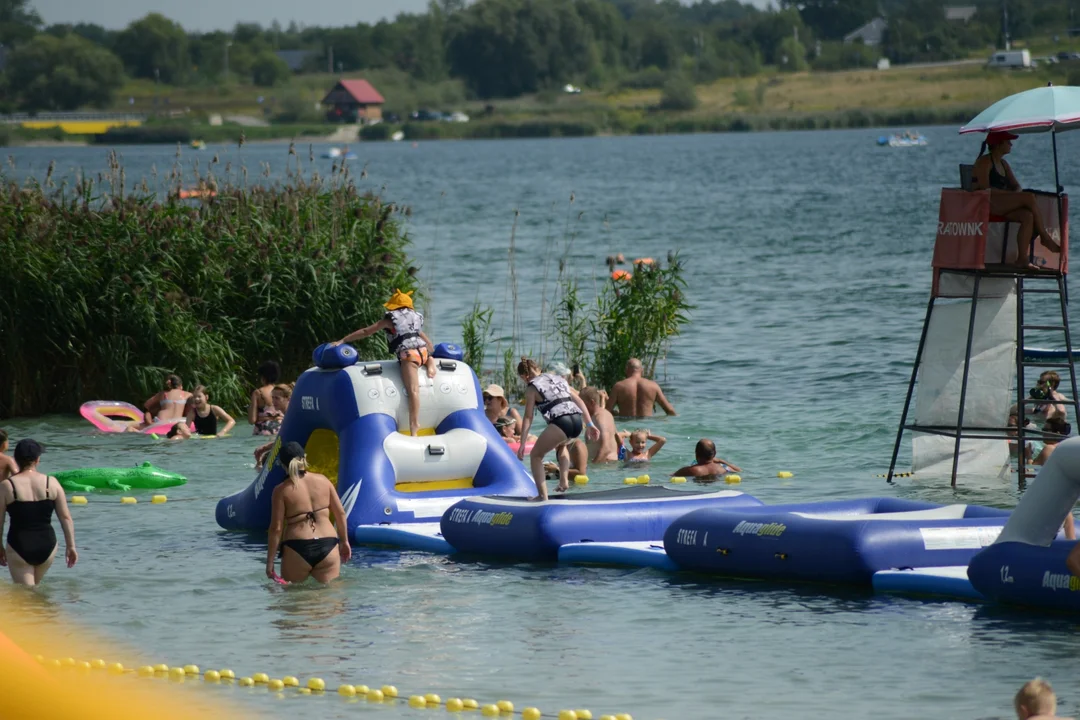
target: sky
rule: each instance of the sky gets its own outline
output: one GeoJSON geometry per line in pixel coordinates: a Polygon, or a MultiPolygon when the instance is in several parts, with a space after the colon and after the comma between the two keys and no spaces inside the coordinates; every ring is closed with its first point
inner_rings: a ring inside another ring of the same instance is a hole
{"type": "MultiPolygon", "coordinates": [[[[269,0],[32,0],[31,4],[47,24],[84,22],[97,24],[113,29],[121,28],[150,12],[158,12],[178,22],[187,30],[206,31],[231,28],[238,22],[256,22],[266,27],[276,19],[284,27],[292,21],[305,25],[322,26],[341,26],[375,22],[383,18],[391,18],[401,12],[421,12],[427,7],[427,0],[269,0]]],[[[767,0],[750,0],[755,5],[764,6],[767,0]]]]}

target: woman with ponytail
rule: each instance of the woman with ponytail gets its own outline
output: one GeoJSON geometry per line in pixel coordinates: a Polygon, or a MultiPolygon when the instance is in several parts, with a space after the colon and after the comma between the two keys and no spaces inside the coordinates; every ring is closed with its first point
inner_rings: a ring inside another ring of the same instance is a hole
{"type": "Polygon", "coordinates": [[[335,488],[327,477],[308,471],[304,449],[298,442],[289,442],[279,449],[277,461],[286,472],[285,480],[274,489],[272,496],[272,513],[269,534],[266,568],[266,576],[276,580],[275,561],[279,546],[283,546],[281,565],[281,578],[288,582],[302,582],[311,577],[324,584],[339,576],[341,564],[348,561],[351,556],[351,548],[348,541],[345,511],[335,488]],[[336,526],[330,519],[331,512],[336,521],[336,526]]]}
{"type": "Polygon", "coordinates": [[[1022,269],[1041,269],[1036,265],[1031,264],[1029,258],[1030,243],[1036,233],[1045,246],[1053,252],[1060,252],[1060,246],[1047,232],[1037,205],[1034,193],[1023,191],[1004,156],[1011,151],[1012,143],[1018,136],[1010,132],[996,131],[988,134],[973,168],[973,190],[990,190],[990,213],[1020,224],[1017,236],[1017,256],[1015,264],[1022,269]]]}
{"type": "MultiPolygon", "coordinates": [[[[587,440],[594,441],[600,437],[599,430],[595,427],[585,404],[576,391],[571,388],[565,378],[550,373],[542,374],[537,362],[523,356],[517,368],[518,375],[526,385],[526,402],[521,433],[521,438],[527,438],[537,406],[548,425],[535,443],[530,455],[531,471],[538,490],[538,499],[542,501],[548,499],[543,459],[548,452],[556,448],[559,467],[559,481],[556,492],[564,492],[569,489],[569,454],[565,443],[579,436],[585,424],[587,440]]],[[[525,442],[519,445],[518,458],[524,459],[525,442]]]]}

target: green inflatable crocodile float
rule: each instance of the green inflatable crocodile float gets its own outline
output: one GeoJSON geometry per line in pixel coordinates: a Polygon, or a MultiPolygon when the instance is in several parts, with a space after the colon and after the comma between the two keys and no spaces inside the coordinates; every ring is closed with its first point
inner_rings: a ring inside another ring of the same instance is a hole
{"type": "Polygon", "coordinates": [[[187,480],[184,476],[163,470],[146,462],[131,468],[89,468],[58,472],[53,474],[66,491],[90,492],[96,489],[105,489],[121,491],[127,491],[133,488],[140,489],[158,489],[185,484],[187,480]]]}

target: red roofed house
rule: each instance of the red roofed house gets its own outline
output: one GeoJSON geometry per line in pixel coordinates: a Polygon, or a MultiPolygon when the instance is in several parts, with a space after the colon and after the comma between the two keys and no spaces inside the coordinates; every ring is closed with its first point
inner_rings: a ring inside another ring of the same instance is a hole
{"type": "Polygon", "coordinates": [[[368,123],[382,119],[382,106],[385,101],[383,97],[368,81],[361,79],[340,80],[322,100],[322,104],[330,107],[327,114],[327,120],[334,122],[353,123],[357,122],[368,123]]]}

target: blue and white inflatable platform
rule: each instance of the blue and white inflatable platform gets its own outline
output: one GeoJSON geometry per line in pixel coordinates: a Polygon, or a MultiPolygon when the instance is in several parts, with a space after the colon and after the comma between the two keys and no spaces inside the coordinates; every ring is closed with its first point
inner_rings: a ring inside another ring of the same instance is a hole
{"type": "Polygon", "coordinates": [[[713,508],[694,511],[674,521],[664,535],[664,546],[669,556],[679,568],[717,573],[733,577],[870,585],[875,573],[882,570],[965,565],[983,547],[992,543],[1005,523],[1008,511],[969,505],[941,505],[893,498],[867,498],[854,500],[771,506],[741,510],[713,508]]]}
{"type": "Polygon", "coordinates": [[[284,471],[275,461],[280,445],[294,440],[305,447],[310,470],[326,475],[335,483],[346,512],[350,538],[359,543],[387,544],[450,552],[436,525],[446,509],[462,498],[478,495],[535,495],[533,480],[484,414],[479,383],[473,371],[461,360],[437,359],[437,375],[430,379],[420,370],[420,436],[408,436],[408,409],[397,361],[358,363],[355,349],[345,344],[334,348],[318,347],[314,354],[315,366],[299,377],[278,437],[262,469],[249,487],[218,502],[215,519],[225,529],[264,530],[269,526],[271,492],[284,478],[284,471]]]}
{"type": "Polygon", "coordinates": [[[968,576],[973,586],[991,601],[1008,604],[1080,613],[1080,578],[1071,573],[1064,562],[1077,541],[1060,540],[1059,530],[1080,497],[1080,438],[1072,437],[1059,443],[1024,495],[995,543],[976,555],[968,565],[968,576]]]}
{"type": "Polygon", "coordinates": [[[457,551],[529,561],[556,560],[562,546],[573,543],[602,543],[640,541],[659,541],[670,523],[687,512],[706,507],[745,508],[762,506],[761,501],[749,495],[735,491],[684,491],[658,486],[639,486],[630,488],[556,495],[543,502],[503,497],[474,497],[459,501],[442,516],[441,526],[444,537],[457,551]]]}

